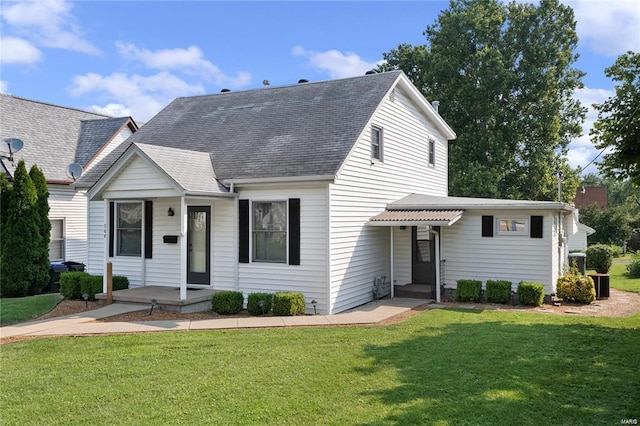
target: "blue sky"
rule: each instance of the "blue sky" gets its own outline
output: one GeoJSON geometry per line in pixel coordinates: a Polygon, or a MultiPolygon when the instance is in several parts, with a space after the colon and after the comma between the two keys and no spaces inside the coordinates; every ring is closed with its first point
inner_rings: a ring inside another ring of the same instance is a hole
{"type": "MultiPolygon", "coordinates": [[[[363,74],[382,59],[382,54],[402,43],[421,44],[425,42],[423,30],[435,21],[440,11],[448,7],[448,2],[437,1],[275,2],[163,1],[5,1],[0,6],[0,91],[41,101],[114,115],[131,115],[137,121],[146,121],[176,97],[218,92],[223,88],[238,90],[260,87],[265,79],[273,86],[292,84],[303,78],[315,81],[363,74]]],[[[612,64],[617,56],[628,50],[640,51],[640,2],[628,0],[612,1],[565,1],[574,8],[580,40],[578,68],[586,72],[585,85],[576,95],[585,105],[601,102],[613,94],[613,83],[604,76],[604,69],[612,64]]],[[[585,165],[598,153],[585,135],[571,142],[569,157],[572,166],[585,165]]],[[[586,134],[596,116],[591,109],[584,127],[586,134]]],[[[596,172],[592,165],[586,172],[596,172]]]]}

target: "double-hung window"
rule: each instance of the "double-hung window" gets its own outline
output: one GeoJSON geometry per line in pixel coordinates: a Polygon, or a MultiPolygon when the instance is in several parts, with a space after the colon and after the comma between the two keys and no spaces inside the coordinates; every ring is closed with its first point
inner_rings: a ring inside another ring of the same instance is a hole
{"type": "Polygon", "coordinates": [[[428,144],[428,159],[429,165],[434,166],[435,166],[435,141],[429,139],[428,144]]]}
{"type": "Polygon", "coordinates": [[[371,127],[371,160],[383,161],[383,132],[381,128],[377,127],[371,127]]]}
{"type": "Polygon", "coordinates": [[[252,233],[253,261],[258,262],[264,262],[287,263],[287,201],[260,201],[252,203],[252,214],[253,222],[252,233]]]}
{"type": "Polygon", "coordinates": [[[64,219],[50,219],[51,227],[50,235],[49,252],[49,257],[50,261],[61,261],[65,260],[65,240],[64,223],[64,219]]]}
{"type": "Polygon", "coordinates": [[[143,204],[140,202],[124,202],[122,203],[117,203],[116,236],[117,240],[117,249],[116,254],[119,256],[128,256],[141,257],[142,231],[142,224],[143,204]]]}

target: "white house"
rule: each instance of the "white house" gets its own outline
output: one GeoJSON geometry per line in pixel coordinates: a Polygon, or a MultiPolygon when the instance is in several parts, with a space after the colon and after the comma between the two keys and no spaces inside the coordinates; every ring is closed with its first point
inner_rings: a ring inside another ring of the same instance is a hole
{"type": "Polygon", "coordinates": [[[566,224],[573,207],[560,203],[447,198],[448,144],[457,136],[402,72],[396,71],[343,79],[176,99],[77,183],[77,188],[89,190],[89,272],[100,274],[111,261],[114,274],[127,275],[132,286],[158,286],[179,288],[182,300],[186,298],[188,287],[251,292],[299,291],[323,313],[337,313],[372,300],[374,280],[384,277],[398,285],[417,283],[432,286],[435,299],[442,284],[453,286],[459,278],[527,280],[540,281],[551,293],[566,257],[566,224]]]}
{"type": "Polygon", "coordinates": [[[87,263],[87,199],[84,191],[76,192],[72,185],[75,180],[66,172],[69,165],[75,163],[89,170],[138,129],[137,124],[129,117],[115,118],[71,108],[64,107],[4,94],[0,94],[0,173],[4,173],[11,179],[16,166],[20,158],[25,161],[28,171],[34,163],[43,171],[49,189],[49,217],[51,226],[50,261],[71,261],[87,263]],[[5,139],[19,138],[25,144],[19,152],[10,155],[5,139]]]}

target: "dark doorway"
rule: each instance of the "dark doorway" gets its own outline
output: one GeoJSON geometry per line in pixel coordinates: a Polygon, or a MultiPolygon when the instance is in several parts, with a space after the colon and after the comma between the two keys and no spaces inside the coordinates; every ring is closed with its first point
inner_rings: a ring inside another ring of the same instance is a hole
{"type": "Polygon", "coordinates": [[[187,283],[209,285],[210,281],[210,236],[211,206],[187,206],[188,220],[187,245],[187,283]]]}
{"type": "Polygon", "coordinates": [[[435,236],[430,233],[428,228],[424,227],[417,228],[415,225],[412,229],[412,284],[419,284],[428,285],[432,287],[433,294],[435,294],[436,270],[435,257],[435,236]]]}

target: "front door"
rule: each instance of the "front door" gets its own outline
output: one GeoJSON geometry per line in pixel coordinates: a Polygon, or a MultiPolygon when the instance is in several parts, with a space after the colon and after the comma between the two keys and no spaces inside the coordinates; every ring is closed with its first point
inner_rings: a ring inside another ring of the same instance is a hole
{"type": "Polygon", "coordinates": [[[436,276],[435,253],[435,240],[428,228],[414,226],[412,229],[412,284],[426,284],[435,287],[436,276]]]}
{"type": "Polygon", "coordinates": [[[193,284],[210,285],[210,226],[211,206],[187,206],[188,220],[187,245],[187,284],[193,284]]]}

